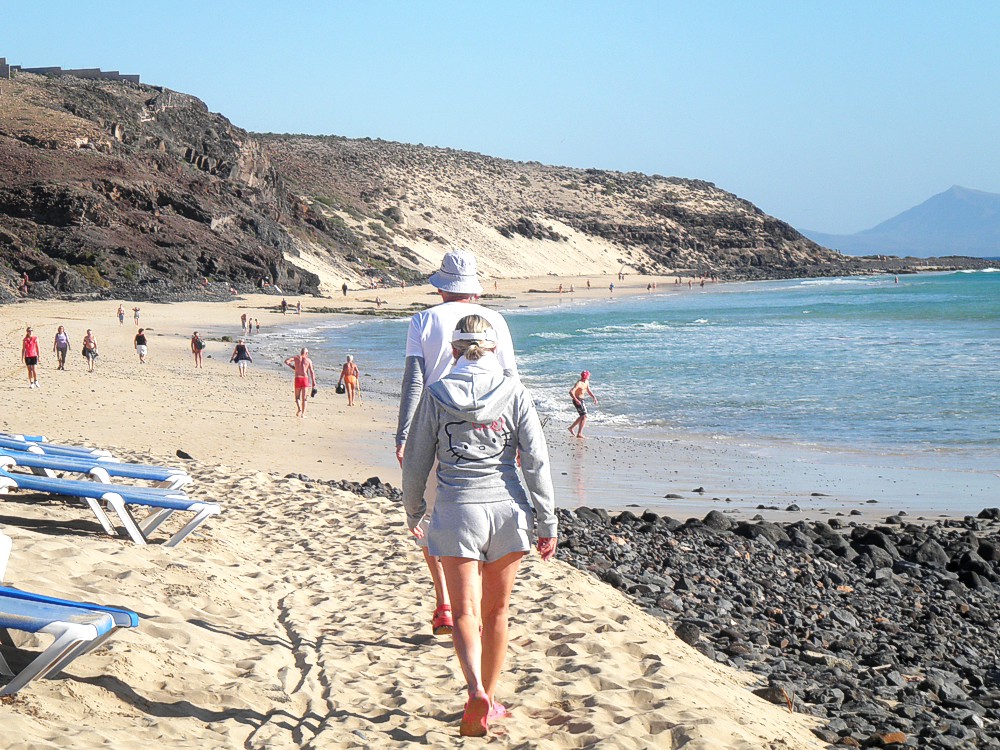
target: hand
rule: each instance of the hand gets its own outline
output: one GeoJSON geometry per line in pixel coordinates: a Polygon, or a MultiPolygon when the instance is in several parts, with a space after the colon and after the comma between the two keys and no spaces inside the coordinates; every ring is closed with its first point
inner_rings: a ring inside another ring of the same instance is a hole
{"type": "Polygon", "coordinates": [[[396,456],[399,463],[400,467],[402,467],[405,448],[405,444],[401,444],[396,447],[396,456]]]}
{"type": "Polygon", "coordinates": [[[548,561],[554,557],[557,545],[557,537],[545,538],[539,537],[537,543],[537,549],[543,561],[548,561]]]}
{"type": "Polygon", "coordinates": [[[418,539],[424,539],[425,535],[424,529],[419,525],[410,530],[410,531],[413,536],[418,539]]]}

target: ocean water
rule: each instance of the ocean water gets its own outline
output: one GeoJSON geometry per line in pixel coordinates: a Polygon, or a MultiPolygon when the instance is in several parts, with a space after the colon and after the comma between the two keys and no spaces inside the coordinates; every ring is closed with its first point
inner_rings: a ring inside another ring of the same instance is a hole
{"type": "MultiPolygon", "coordinates": [[[[593,423],[647,433],[713,435],[860,451],[922,453],[960,464],[1000,468],[1000,271],[886,276],[717,284],[691,288],[664,285],[648,295],[583,303],[566,293],[556,307],[506,310],[524,382],[532,389],[542,417],[568,423],[576,416],[566,394],[582,369],[588,369],[601,404],[591,410],[593,423]]],[[[283,332],[289,351],[302,342],[309,346],[321,368],[335,374],[348,351],[355,354],[371,388],[396,396],[401,373],[407,321],[341,321],[283,332]]]]}

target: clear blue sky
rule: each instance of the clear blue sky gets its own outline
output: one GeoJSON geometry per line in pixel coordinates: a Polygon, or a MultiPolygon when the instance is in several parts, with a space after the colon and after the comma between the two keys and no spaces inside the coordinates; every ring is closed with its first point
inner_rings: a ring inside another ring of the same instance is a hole
{"type": "Polygon", "coordinates": [[[22,66],[98,67],[142,75],[142,81],[192,93],[245,129],[368,137],[465,149],[519,160],[707,179],[800,228],[845,234],[867,228],[956,184],[1000,194],[1000,3],[841,0],[632,2],[530,1],[383,2],[369,0],[124,3],[47,1],[6,3],[0,19],[0,55],[22,66]]]}

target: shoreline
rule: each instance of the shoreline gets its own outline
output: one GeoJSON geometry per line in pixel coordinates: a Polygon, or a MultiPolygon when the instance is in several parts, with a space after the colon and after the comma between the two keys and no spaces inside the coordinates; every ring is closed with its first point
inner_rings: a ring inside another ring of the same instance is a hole
{"type": "MultiPolygon", "coordinates": [[[[313,322],[358,322],[359,315],[309,312],[310,299],[303,299],[303,315],[276,313],[277,297],[258,294],[226,302],[143,304],[143,325],[149,327],[151,363],[145,371],[134,365],[130,343],[135,327],[129,319],[121,328],[113,318],[115,303],[36,302],[16,308],[17,316],[33,320],[42,350],[40,397],[25,402],[15,388],[15,407],[0,422],[10,432],[33,432],[12,415],[36,412],[57,438],[157,449],[159,443],[223,465],[264,468],[328,479],[359,481],[375,476],[398,486],[402,475],[393,453],[398,383],[383,382],[364,389],[365,403],[351,411],[332,391],[341,362],[317,361],[320,394],[310,401],[308,418],[295,420],[291,402],[291,378],[279,362],[298,347],[286,330],[313,322]],[[82,419],[94,428],[87,434],[67,430],[45,387],[61,379],[70,381],[59,397],[94,399],[96,413],[129,410],[114,398],[116,390],[164,416],[173,409],[156,395],[180,390],[190,402],[192,415],[186,420],[163,419],[153,432],[158,440],[144,443],[145,430],[132,420],[82,419]],[[68,372],[48,374],[48,337],[58,321],[67,325],[75,349],[84,331],[74,329],[99,315],[104,319],[92,324],[103,351],[93,381],[109,378],[108,390],[86,387],[83,361],[71,352],[68,372]],[[262,322],[261,334],[246,337],[253,353],[258,340],[279,353],[273,362],[256,357],[246,381],[239,381],[235,366],[222,368],[234,343],[215,340],[224,336],[239,339],[239,315],[245,311],[262,322]],[[194,372],[186,344],[193,329],[208,335],[204,370],[194,372]],[[207,424],[229,425],[222,436],[212,434],[207,424]],[[161,372],[155,360],[165,358],[170,366],[161,372]]],[[[585,441],[570,439],[558,419],[544,429],[550,446],[558,504],[562,507],[638,508],[680,517],[701,516],[713,509],[748,517],[759,514],[776,521],[859,513],[870,521],[903,509],[914,515],[961,517],[993,504],[1000,483],[998,474],[946,466],[929,468],[914,454],[853,452],[829,446],[806,446],[779,441],[665,430],[639,433],[592,421],[585,441]]],[[[496,292],[504,297],[484,302],[503,311],[556,308],[568,295],[575,306],[607,300],[609,277],[590,276],[592,289],[586,290],[586,276],[498,280],[496,292]],[[574,293],[531,294],[523,289],[559,286],[577,288],[574,293]]],[[[413,304],[433,304],[438,298],[427,285],[397,289],[352,291],[345,298],[328,300],[358,311],[371,311],[376,294],[386,300],[388,308],[411,313],[413,304]]],[[[15,345],[21,334],[6,308],[1,308],[9,363],[17,359],[15,345]]],[[[615,296],[644,296],[651,277],[633,277],[616,284],[615,296]]],[[[656,279],[659,293],[683,293],[669,276],[656,279]]],[[[8,363],[7,380],[17,383],[18,368],[8,363]]]]}

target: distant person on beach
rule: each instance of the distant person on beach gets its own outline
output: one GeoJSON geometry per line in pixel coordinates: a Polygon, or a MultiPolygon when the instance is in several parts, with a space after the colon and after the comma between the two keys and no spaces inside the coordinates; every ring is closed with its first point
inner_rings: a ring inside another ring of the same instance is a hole
{"type": "Polygon", "coordinates": [[[297,315],[301,315],[302,309],[301,301],[297,301],[296,306],[296,313],[297,315]]]}
{"type": "Polygon", "coordinates": [[[344,282],[341,287],[343,295],[344,296],[346,297],[348,292],[348,286],[346,282],[344,282]]]}
{"type": "Polygon", "coordinates": [[[194,359],[194,364],[195,368],[203,368],[203,351],[206,347],[204,340],[199,335],[197,331],[195,331],[192,336],[190,344],[194,359]]]}
{"type": "Polygon", "coordinates": [[[31,327],[27,327],[25,335],[22,341],[22,347],[21,356],[27,370],[27,374],[29,382],[29,388],[36,388],[40,387],[37,380],[37,375],[36,368],[39,360],[40,352],[38,338],[34,335],[31,327]]]}
{"type": "Polygon", "coordinates": [[[253,362],[250,354],[243,338],[241,338],[236,345],[231,356],[230,362],[236,362],[238,366],[240,377],[245,378],[248,364],[253,362]]]}
{"type": "Polygon", "coordinates": [[[148,350],[147,347],[147,338],[144,333],[145,328],[139,328],[139,329],[134,339],[134,347],[139,357],[140,364],[145,364],[145,358],[148,350]]]}
{"type": "Polygon", "coordinates": [[[256,334],[257,332],[259,335],[260,330],[260,326],[258,318],[254,318],[254,322],[256,330],[256,334]]]}
{"type": "Polygon", "coordinates": [[[344,384],[348,401],[348,406],[353,406],[356,396],[360,393],[359,370],[354,361],[353,355],[347,355],[347,360],[343,366],[338,385],[344,384]]]}
{"type": "Polygon", "coordinates": [[[609,290],[610,294],[613,294],[615,286],[614,282],[611,282],[609,285],[609,290]]]}
{"type": "MultiPolygon", "coordinates": [[[[512,340],[505,320],[500,313],[474,303],[483,290],[478,278],[475,255],[465,250],[453,250],[444,255],[440,269],[429,278],[443,302],[411,317],[407,335],[404,368],[396,436],[396,456],[402,467],[407,437],[411,422],[425,388],[440,380],[454,363],[451,345],[451,336],[458,321],[469,314],[479,315],[490,323],[497,341],[496,357],[506,376],[517,377],[512,340]]],[[[450,603],[440,562],[428,553],[425,543],[418,538],[434,584],[436,605],[432,618],[432,632],[436,635],[451,634],[453,625],[450,603]]],[[[433,508],[433,491],[428,496],[428,514],[433,508]]]]}
{"type": "Polygon", "coordinates": [[[119,326],[123,326],[124,322],[125,312],[124,306],[120,304],[117,310],[117,315],[119,322],[119,326]]]}
{"type": "Polygon", "coordinates": [[[30,281],[27,273],[25,272],[23,275],[19,288],[22,295],[27,296],[30,290],[30,281]]]}
{"type": "Polygon", "coordinates": [[[137,306],[132,309],[134,321],[135,325],[139,326],[140,316],[140,308],[137,306]]]}
{"type": "Polygon", "coordinates": [[[308,348],[302,348],[299,354],[285,360],[284,364],[294,370],[294,395],[297,408],[296,416],[305,417],[306,405],[311,389],[315,389],[316,385],[315,371],[312,363],[308,356],[308,348]]]}
{"type": "Polygon", "coordinates": [[[286,314],[288,305],[287,301],[283,298],[281,301],[280,306],[281,312],[284,316],[286,314]]]}
{"type": "Polygon", "coordinates": [[[241,331],[245,336],[247,332],[247,316],[244,312],[241,316],[241,331]]]}
{"type": "Polygon", "coordinates": [[[98,356],[98,349],[96,339],[91,330],[87,329],[86,334],[83,340],[82,356],[88,361],[88,372],[93,373],[95,362],[98,356]]]}
{"type": "Polygon", "coordinates": [[[68,334],[65,331],[64,326],[60,325],[54,338],[53,347],[53,351],[57,354],[58,370],[65,370],[66,357],[70,346],[68,334]]]}
{"type": "Polygon", "coordinates": [[[411,440],[403,461],[403,500],[409,529],[416,538],[425,539],[430,553],[441,561],[454,612],[453,644],[467,685],[468,696],[460,726],[460,736],[485,736],[490,722],[507,716],[507,710],[494,696],[507,650],[509,600],[521,559],[531,548],[537,524],[537,548],[543,560],[550,560],[556,552],[557,521],[546,441],[531,396],[517,378],[506,376],[495,354],[498,336],[484,317],[470,314],[460,320],[450,339],[454,368],[425,390],[411,425],[411,440]],[[436,502],[427,525],[426,484],[436,461],[436,502]],[[518,477],[518,454],[524,482],[518,477]]]}
{"type": "Polygon", "coordinates": [[[598,399],[591,389],[590,384],[590,372],[585,370],[580,373],[580,378],[569,391],[573,404],[576,409],[579,416],[572,424],[569,428],[569,432],[573,434],[575,428],[578,428],[575,436],[582,439],[582,433],[587,420],[588,413],[586,404],[584,399],[588,396],[592,398],[595,405],[598,403],[598,399]]]}

